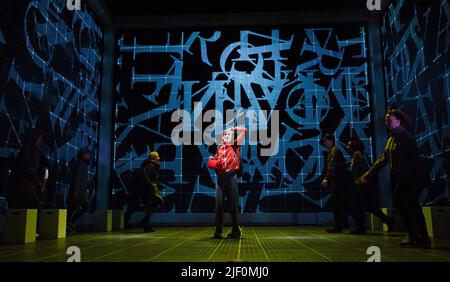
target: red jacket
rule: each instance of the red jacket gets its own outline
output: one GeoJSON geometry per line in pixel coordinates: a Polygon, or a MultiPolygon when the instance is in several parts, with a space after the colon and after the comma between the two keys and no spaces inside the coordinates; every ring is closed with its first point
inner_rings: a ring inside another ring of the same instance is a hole
{"type": "MultiPolygon", "coordinates": [[[[222,174],[226,172],[231,172],[239,169],[239,158],[236,154],[234,150],[232,145],[226,144],[222,144],[218,149],[214,157],[217,161],[217,170],[216,170],[218,174],[222,174]]],[[[239,150],[239,145],[237,150],[238,152],[239,150]]]]}

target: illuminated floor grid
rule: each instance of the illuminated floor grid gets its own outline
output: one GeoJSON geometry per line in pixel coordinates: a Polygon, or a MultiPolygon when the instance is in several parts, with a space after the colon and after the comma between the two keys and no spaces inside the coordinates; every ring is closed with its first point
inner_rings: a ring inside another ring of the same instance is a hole
{"type": "Polygon", "coordinates": [[[239,240],[226,239],[220,240],[211,239],[214,228],[210,226],[200,227],[158,227],[154,233],[143,233],[140,228],[102,233],[83,233],[71,235],[65,239],[51,240],[39,240],[34,243],[22,245],[0,245],[0,261],[65,261],[70,257],[66,253],[68,246],[78,246],[81,251],[81,261],[166,262],[293,262],[366,261],[370,257],[366,253],[368,247],[373,246],[379,247],[381,252],[381,261],[450,261],[450,240],[433,240],[433,249],[405,249],[398,246],[403,237],[402,233],[390,234],[373,232],[366,235],[350,235],[347,230],[344,234],[329,234],[325,232],[326,227],[320,226],[243,226],[243,238],[239,240]]]}

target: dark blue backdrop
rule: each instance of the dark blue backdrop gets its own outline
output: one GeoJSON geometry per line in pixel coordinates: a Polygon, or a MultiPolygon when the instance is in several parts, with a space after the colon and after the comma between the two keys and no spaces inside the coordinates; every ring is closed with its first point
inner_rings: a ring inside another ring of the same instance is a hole
{"type": "Polygon", "coordinates": [[[429,0],[425,1],[417,0],[399,1],[395,0],[390,2],[384,15],[382,27],[387,103],[389,107],[398,107],[407,113],[414,123],[416,138],[424,162],[422,166],[429,174],[430,181],[423,199],[425,204],[449,204],[450,188],[449,184],[450,164],[450,80],[449,76],[450,68],[450,40],[449,33],[450,8],[448,0],[429,0]]]}
{"type": "MultiPolygon", "coordinates": [[[[260,144],[242,146],[245,173],[239,184],[241,206],[244,212],[278,212],[319,210],[327,207],[329,192],[320,186],[324,165],[325,148],[319,144],[320,137],[327,132],[334,133],[342,150],[351,135],[358,135],[366,145],[368,157],[372,158],[371,114],[367,72],[366,39],[365,27],[353,24],[319,27],[293,26],[258,28],[224,28],[218,29],[117,31],[117,38],[115,152],[113,188],[115,192],[126,187],[131,171],[137,168],[151,150],[158,150],[162,161],[161,169],[162,193],[165,198],[165,211],[188,212],[212,212],[214,208],[214,194],[215,172],[206,167],[207,158],[215,152],[217,146],[197,145],[173,145],[170,137],[172,129],[179,124],[171,122],[172,113],[181,108],[193,114],[193,121],[209,110],[214,108],[224,114],[226,110],[278,110],[280,119],[280,140],[278,153],[268,158],[260,154],[260,144]],[[201,102],[203,107],[194,115],[195,102],[201,102]]],[[[212,123],[203,123],[204,128],[212,123]]],[[[188,129],[195,130],[192,124],[188,129]]]]}
{"type": "MultiPolygon", "coordinates": [[[[48,0],[18,1],[14,0],[1,0],[0,5],[0,163],[3,181],[9,172],[11,160],[21,147],[21,135],[30,127],[37,127],[45,130],[48,134],[41,149],[50,161],[50,176],[47,184],[49,205],[64,206],[63,196],[67,189],[69,169],[80,147],[88,146],[96,152],[98,133],[98,114],[99,108],[98,89],[100,84],[101,52],[102,32],[88,7],[84,5],[81,11],[67,11],[65,0],[52,1],[48,0]]],[[[94,162],[89,171],[90,177],[94,178],[96,167],[94,162]]]]}

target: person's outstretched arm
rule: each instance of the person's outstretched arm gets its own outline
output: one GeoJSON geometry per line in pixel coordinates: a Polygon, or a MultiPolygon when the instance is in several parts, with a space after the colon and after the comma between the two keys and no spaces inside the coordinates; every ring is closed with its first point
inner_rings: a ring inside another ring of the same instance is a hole
{"type": "Polygon", "coordinates": [[[375,175],[376,174],[385,166],[389,159],[389,155],[386,151],[382,154],[381,154],[374,164],[372,166],[365,174],[366,177],[375,175]]]}
{"type": "Polygon", "coordinates": [[[389,147],[393,141],[392,137],[391,136],[386,143],[384,151],[378,158],[371,168],[360,177],[359,176],[358,183],[364,184],[367,183],[367,178],[372,177],[376,174],[386,165],[389,160],[389,147]]]}
{"type": "Polygon", "coordinates": [[[235,129],[238,133],[238,135],[236,139],[236,143],[237,145],[241,145],[244,144],[246,133],[247,135],[248,130],[247,128],[235,127],[234,126],[234,131],[235,129]]]}

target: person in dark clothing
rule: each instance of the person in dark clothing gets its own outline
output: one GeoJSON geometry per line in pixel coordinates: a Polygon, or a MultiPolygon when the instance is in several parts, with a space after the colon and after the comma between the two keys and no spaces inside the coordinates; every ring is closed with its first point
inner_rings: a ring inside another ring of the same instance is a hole
{"type": "Polygon", "coordinates": [[[16,209],[39,209],[39,195],[44,192],[45,186],[45,180],[48,176],[43,165],[47,164],[46,160],[42,153],[40,152],[39,147],[42,142],[45,133],[37,128],[30,128],[26,133],[22,141],[22,148],[19,153],[14,162],[11,174],[8,180],[6,195],[9,208],[16,209]]]}
{"type": "MultiPolygon", "coordinates": [[[[143,164],[146,162],[143,162],[140,168],[134,171],[129,183],[127,186],[127,209],[124,216],[125,228],[131,228],[130,220],[134,212],[138,211],[141,205],[139,193],[139,187],[146,184],[144,169],[143,164]]],[[[141,224],[142,226],[142,221],[141,224]]]]}
{"type": "Polygon", "coordinates": [[[69,188],[68,207],[68,212],[67,217],[68,219],[67,230],[69,233],[74,231],[76,223],[81,216],[88,210],[88,188],[93,188],[89,186],[88,169],[92,154],[89,148],[86,147],[79,150],[76,163],[72,174],[71,181],[69,188]]]}
{"type": "Polygon", "coordinates": [[[393,205],[398,211],[405,224],[408,234],[400,245],[406,247],[418,246],[426,248],[431,248],[431,241],[428,235],[424,216],[418,200],[422,189],[420,182],[419,154],[415,138],[411,132],[412,127],[409,117],[404,113],[396,109],[390,109],[386,115],[386,124],[389,130],[389,137],[385,146],[384,152],[364,175],[360,177],[359,182],[363,184],[367,183],[368,179],[377,173],[387,164],[389,165],[391,177],[391,182],[393,186],[393,205]]]}
{"type": "MultiPolygon", "coordinates": [[[[360,210],[369,212],[378,217],[384,223],[388,225],[388,233],[392,230],[395,222],[394,218],[384,214],[378,206],[378,191],[373,178],[368,181],[365,185],[358,185],[358,180],[369,168],[368,162],[364,154],[364,145],[358,137],[354,136],[348,141],[347,150],[352,157],[351,167],[354,179],[351,203],[353,210],[360,210]]],[[[350,233],[357,234],[365,234],[365,218],[364,213],[356,213],[357,218],[355,218],[357,229],[350,233]]]]}
{"type": "Polygon", "coordinates": [[[348,187],[350,182],[349,173],[346,167],[345,159],[342,153],[335,145],[335,141],[334,136],[330,134],[326,134],[322,139],[323,144],[329,151],[326,162],[326,167],[327,167],[324,179],[321,184],[325,188],[329,188],[331,195],[330,199],[333,211],[335,223],[334,228],[325,230],[330,233],[342,233],[342,214],[344,214],[347,207],[348,187]]]}
{"type": "Polygon", "coordinates": [[[152,215],[155,211],[163,205],[163,198],[160,193],[159,184],[159,175],[160,159],[157,152],[151,152],[149,158],[142,163],[140,168],[135,172],[131,180],[128,191],[129,193],[129,201],[127,211],[125,215],[125,221],[128,228],[129,226],[129,221],[133,213],[139,208],[140,200],[144,204],[145,214],[141,224],[143,226],[144,232],[153,232],[155,231],[151,226],[149,222],[152,215]]]}
{"type": "Polygon", "coordinates": [[[159,182],[159,174],[160,160],[159,156],[157,152],[150,152],[149,164],[145,166],[145,174],[146,178],[150,185],[142,186],[143,189],[142,194],[142,199],[144,204],[145,210],[145,215],[143,219],[143,227],[145,232],[154,232],[149,222],[152,215],[158,208],[162,207],[164,202],[163,198],[160,193],[159,182]]]}

